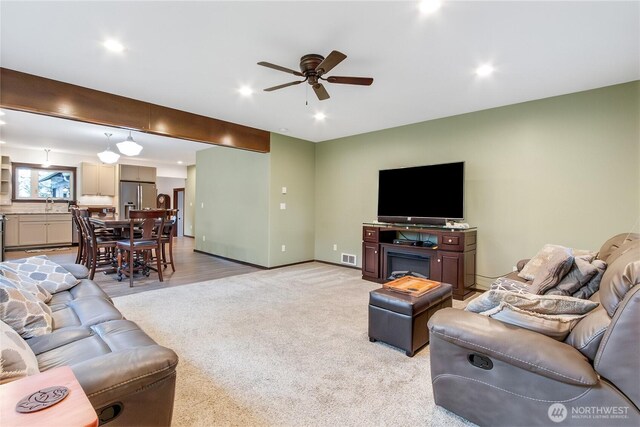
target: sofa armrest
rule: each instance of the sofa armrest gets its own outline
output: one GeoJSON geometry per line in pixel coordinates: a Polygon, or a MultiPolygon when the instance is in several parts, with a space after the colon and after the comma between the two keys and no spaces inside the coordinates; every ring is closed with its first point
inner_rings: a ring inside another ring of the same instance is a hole
{"type": "Polygon", "coordinates": [[[461,347],[481,353],[495,359],[564,383],[587,386],[598,384],[598,376],[585,356],[571,346],[538,333],[503,323],[488,317],[458,309],[447,308],[436,312],[428,323],[430,334],[434,334],[440,338],[461,347]]]}
{"type": "Polygon", "coordinates": [[[68,271],[77,279],[86,279],[89,275],[89,271],[86,266],[85,266],[81,264],[61,264],[59,265],[68,271]]]}

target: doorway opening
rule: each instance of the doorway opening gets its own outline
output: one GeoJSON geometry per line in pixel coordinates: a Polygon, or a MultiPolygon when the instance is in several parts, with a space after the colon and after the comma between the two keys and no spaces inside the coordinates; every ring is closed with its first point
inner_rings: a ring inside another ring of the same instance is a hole
{"type": "Polygon", "coordinates": [[[173,208],[178,210],[177,215],[177,223],[174,229],[174,236],[180,237],[184,237],[184,200],[185,188],[173,188],[173,208]]]}

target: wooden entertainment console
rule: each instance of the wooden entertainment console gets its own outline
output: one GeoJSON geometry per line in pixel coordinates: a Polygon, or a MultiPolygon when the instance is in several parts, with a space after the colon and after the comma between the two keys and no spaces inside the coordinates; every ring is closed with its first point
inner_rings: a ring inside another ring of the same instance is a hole
{"type": "Polygon", "coordinates": [[[362,262],[362,279],[382,283],[386,282],[391,272],[389,262],[390,256],[396,256],[413,260],[424,263],[422,267],[429,279],[448,283],[453,286],[453,298],[462,300],[470,295],[475,284],[476,244],[476,228],[458,229],[413,225],[366,223],[363,227],[362,262]],[[402,243],[393,243],[404,233],[410,234],[428,235],[427,239],[435,245],[431,247],[412,245],[410,240],[402,243]]]}

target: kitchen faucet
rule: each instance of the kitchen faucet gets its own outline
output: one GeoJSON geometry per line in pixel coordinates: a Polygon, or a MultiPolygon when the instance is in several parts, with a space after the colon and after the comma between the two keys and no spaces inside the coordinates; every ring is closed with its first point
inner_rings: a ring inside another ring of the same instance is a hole
{"type": "Polygon", "coordinates": [[[47,212],[53,209],[53,202],[54,204],[52,197],[47,197],[45,200],[45,212],[47,212]]]}

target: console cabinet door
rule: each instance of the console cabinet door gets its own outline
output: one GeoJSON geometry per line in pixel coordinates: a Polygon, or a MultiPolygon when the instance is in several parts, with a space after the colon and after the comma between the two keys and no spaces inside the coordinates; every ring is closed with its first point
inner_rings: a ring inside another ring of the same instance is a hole
{"type": "Polygon", "coordinates": [[[19,217],[16,215],[5,215],[5,247],[19,246],[19,217]]]}
{"type": "Polygon", "coordinates": [[[47,243],[47,224],[45,221],[39,222],[34,221],[24,222],[21,221],[19,224],[19,245],[41,245],[47,243]]]}
{"type": "Polygon", "coordinates": [[[371,243],[363,242],[363,255],[362,272],[363,276],[365,276],[376,279],[379,278],[379,244],[375,243],[371,243]]]}
{"type": "Polygon", "coordinates": [[[441,282],[452,284],[454,294],[464,294],[464,285],[463,281],[464,275],[464,253],[446,252],[439,252],[439,258],[441,261],[442,266],[441,271],[441,282]]]}
{"type": "Polygon", "coordinates": [[[98,195],[105,196],[115,196],[115,165],[99,165],[98,172],[98,195]]]}
{"type": "Polygon", "coordinates": [[[70,243],[72,239],[72,229],[70,220],[65,220],[63,221],[52,221],[48,223],[47,230],[47,244],[66,243],[70,243]]]}

